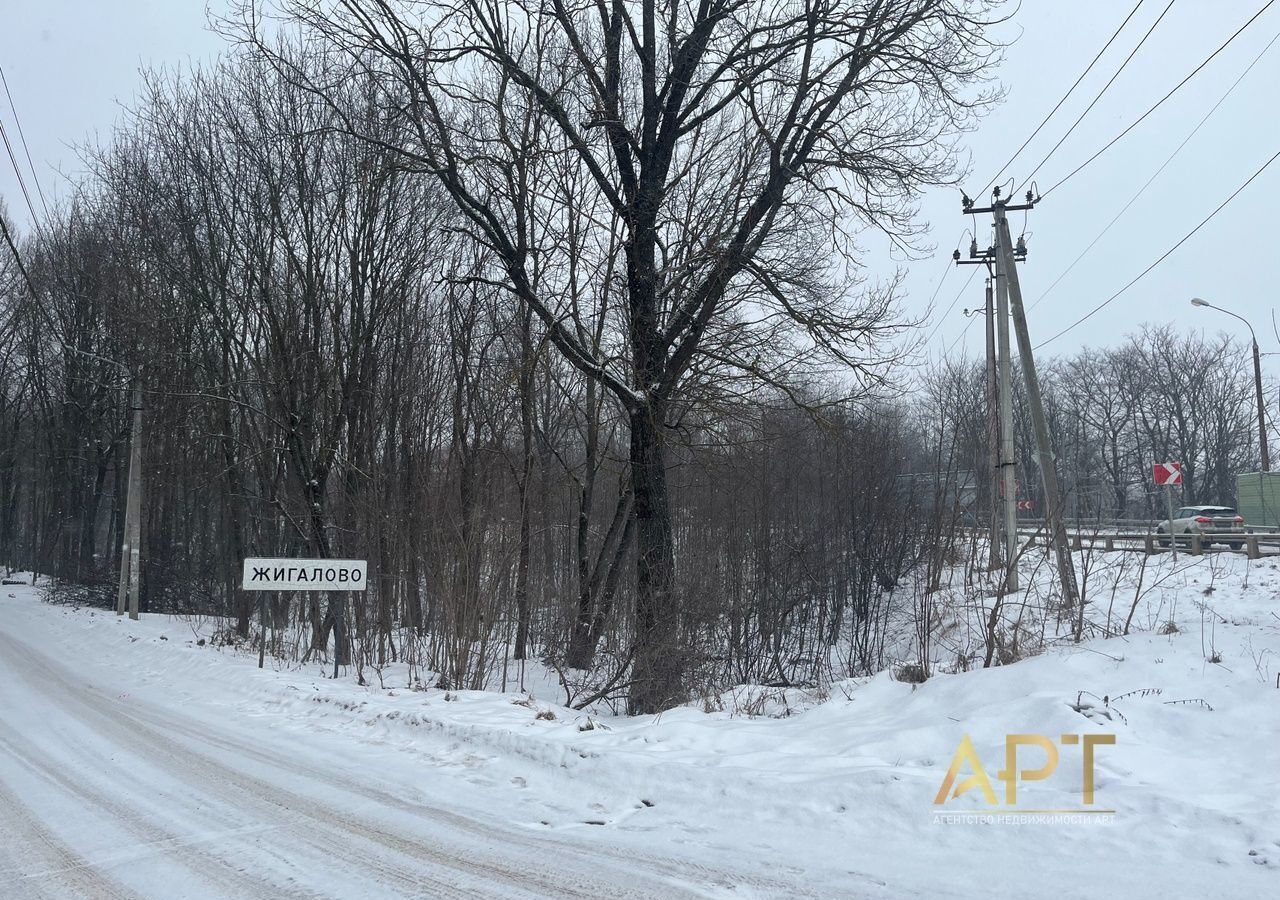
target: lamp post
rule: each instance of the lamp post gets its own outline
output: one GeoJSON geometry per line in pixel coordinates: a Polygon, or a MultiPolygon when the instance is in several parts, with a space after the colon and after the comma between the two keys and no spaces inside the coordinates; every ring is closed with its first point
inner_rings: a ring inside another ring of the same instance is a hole
{"type": "Polygon", "coordinates": [[[1190,299],[1193,306],[1215,309],[1241,321],[1248,327],[1251,335],[1259,433],[1259,441],[1262,471],[1266,472],[1270,470],[1265,415],[1265,410],[1260,361],[1259,346],[1252,325],[1241,316],[1223,308],[1212,304],[1200,297],[1190,299]]]}

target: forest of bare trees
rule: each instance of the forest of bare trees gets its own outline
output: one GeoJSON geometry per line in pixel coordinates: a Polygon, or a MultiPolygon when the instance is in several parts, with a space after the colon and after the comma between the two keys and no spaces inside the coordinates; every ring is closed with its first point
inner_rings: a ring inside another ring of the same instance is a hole
{"type": "MultiPolygon", "coordinates": [[[[130,374],[144,395],[143,610],[227,616],[231,635],[305,658],[333,654],[362,671],[396,660],[456,688],[480,688],[528,658],[559,670],[570,703],[614,698],[633,712],[654,712],[699,692],[735,683],[808,684],[836,671],[868,675],[892,663],[885,623],[914,606],[956,529],[986,521],[986,390],[981,360],[921,364],[895,273],[863,268],[860,240],[916,241],[915,196],[958,175],[948,142],[988,106],[986,4],[935,0],[815,3],[405,3],[294,0],[263,19],[252,6],[222,24],[229,46],[219,63],[189,73],[155,72],[111,139],[84,150],[87,174],[57,211],[0,258],[0,553],[5,564],[114,597],[129,450],[130,374]],[[326,595],[277,595],[260,627],[254,598],[239,589],[240,560],[249,555],[368,559],[370,590],[352,597],[347,631],[326,595]],[[951,489],[970,473],[976,497],[951,489]]],[[[1253,398],[1244,345],[1151,326],[1113,347],[1045,361],[1042,377],[1070,515],[1125,518],[1154,514],[1145,476],[1152,460],[1183,460],[1188,501],[1232,502],[1235,474],[1256,466],[1253,398]]],[[[1020,482],[1032,500],[1038,491],[1027,422],[1017,421],[1020,482]]]]}

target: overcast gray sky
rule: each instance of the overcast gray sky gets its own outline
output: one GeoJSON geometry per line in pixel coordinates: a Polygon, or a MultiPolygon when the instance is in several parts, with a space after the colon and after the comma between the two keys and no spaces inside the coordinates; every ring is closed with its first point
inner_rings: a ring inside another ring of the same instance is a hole
{"type": "MultiPolygon", "coordinates": [[[[202,0],[9,0],[0,32],[0,58],[45,194],[65,194],[65,176],[80,168],[72,146],[107,130],[135,93],[140,65],[196,63],[217,53],[223,41],[208,31],[202,0]]],[[[1280,45],[1278,40],[1143,195],[1029,315],[1033,341],[1045,341],[1120,288],[1187,233],[1280,148],[1280,45]]],[[[1271,324],[1280,278],[1274,210],[1280,190],[1279,160],[1166,262],[1087,322],[1048,345],[1044,353],[1112,344],[1144,322],[1173,322],[1181,328],[1248,334],[1236,320],[1188,304],[1194,294],[1238,312],[1253,323],[1264,352],[1280,352],[1271,324]]],[[[1131,134],[1035,209],[1028,218],[1030,259],[1020,273],[1028,303],[1037,300],[1144,184],[1280,30],[1279,4],[1267,11],[1199,75],[1131,134]]],[[[1013,42],[998,73],[1008,98],[963,145],[974,162],[966,185],[971,194],[980,190],[1074,81],[1133,6],[1131,0],[1026,0],[1003,36],[1013,42]]],[[[1262,6],[1266,0],[1179,0],[1096,107],[1035,177],[1043,193],[1165,94],[1262,6]]],[[[920,214],[931,224],[936,256],[906,263],[909,310],[922,314],[943,277],[926,334],[935,330],[929,350],[982,353],[982,329],[959,312],[982,303],[981,272],[959,293],[974,267],[949,270],[946,262],[970,219],[961,215],[958,192],[940,191],[928,195],[920,214]]],[[[1125,31],[1033,144],[1008,170],[1020,182],[1077,117],[1167,5],[1167,0],[1146,0],[1125,31]]],[[[7,159],[0,159],[0,194],[22,227],[30,221],[7,159]]],[[[0,113],[16,142],[12,112],[0,96],[0,113]]],[[[986,245],[990,220],[979,216],[979,244],[986,245]]],[[[1010,219],[1015,235],[1022,229],[1021,213],[1010,219]]],[[[1280,372],[1279,356],[1268,358],[1268,370],[1280,372]]],[[[882,247],[871,246],[874,258],[887,258],[882,247]]]]}

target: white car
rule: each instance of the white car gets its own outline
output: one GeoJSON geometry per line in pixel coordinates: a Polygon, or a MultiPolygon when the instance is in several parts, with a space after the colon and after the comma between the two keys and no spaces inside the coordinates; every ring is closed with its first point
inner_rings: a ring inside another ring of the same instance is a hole
{"type": "Polygon", "coordinates": [[[1208,549],[1214,542],[1225,544],[1237,550],[1244,544],[1245,520],[1231,507],[1211,505],[1184,506],[1174,512],[1174,519],[1161,521],[1156,528],[1161,546],[1169,546],[1171,541],[1168,535],[1184,535],[1188,537],[1178,540],[1179,545],[1190,545],[1190,535],[1202,534],[1202,546],[1208,549]]]}

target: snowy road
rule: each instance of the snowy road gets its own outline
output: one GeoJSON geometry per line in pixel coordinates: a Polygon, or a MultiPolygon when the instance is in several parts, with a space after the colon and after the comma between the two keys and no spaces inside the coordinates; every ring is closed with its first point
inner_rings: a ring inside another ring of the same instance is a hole
{"type": "Polygon", "coordinates": [[[797,886],[758,877],[728,877],[693,862],[634,853],[586,825],[574,835],[550,835],[431,804],[422,781],[453,777],[424,772],[412,788],[389,776],[400,769],[393,750],[364,746],[360,767],[350,764],[351,742],[333,734],[299,742],[269,716],[238,716],[230,708],[222,722],[211,721],[206,709],[190,716],[119,689],[131,681],[126,673],[108,685],[95,668],[92,680],[76,660],[55,660],[5,621],[0,623],[0,897],[27,898],[577,897],[794,896],[797,886]]]}

